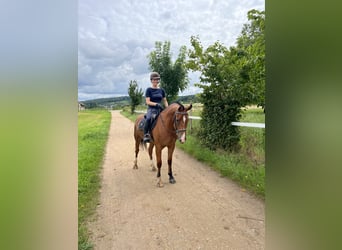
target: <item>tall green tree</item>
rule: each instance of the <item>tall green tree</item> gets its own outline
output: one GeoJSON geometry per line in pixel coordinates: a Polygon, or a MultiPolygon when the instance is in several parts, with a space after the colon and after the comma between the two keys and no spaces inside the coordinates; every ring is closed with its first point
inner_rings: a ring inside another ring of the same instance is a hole
{"type": "Polygon", "coordinates": [[[200,96],[203,107],[201,123],[199,134],[202,143],[212,149],[219,148],[234,151],[238,149],[239,135],[238,127],[230,125],[232,121],[238,121],[241,115],[241,111],[240,107],[243,106],[243,96],[240,92],[235,83],[238,76],[235,62],[236,60],[236,54],[232,53],[224,46],[218,42],[210,46],[205,51],[198,37],[191,37],[191,43],[194,49],[189,51],[189,60],[187,66],[190,69],[202,72],[200,78],[201,83],[197,85],[202,88],[203,92],[200,96]]]}
{"type": "Polygon", "coordinates": [[[132,81],[132,79],[129,84],[128,93],[130,98],[130,102],[131,112],[133,114],[135,110],[136,106],[137,106],[142,103],[143,97],[143,92],[141,88],[139,90],[138,85],[136,80],[132,81]]]}
{"type": "Polygon", "coordinates": [[[205,49],[203,47],[198,37],[191,37],[191,41],[192,49],[188,51],[189,59],[187,63],[187,68],[192,70],[201,72],[200,79],[201,83],[197,85],[202,88],[201,101],[203,105],[201,128],[199,133],[202,143],[212,148],[221,148],[231,150],[237,150],[240,137],[238,128],[231,125],[231,122],[238,121],[241,116],[241,108],[249,104],[263,104],[265,92],[265,65],[264,16],[264,12],[255,10],[250,10],[248,14],[249,23],[244,25],[241,34],[237,40],[237,46],[228,48],[217,42],[205,49]]]}
{"type": "Polygon", "coordinates": [[[265,11],[252,10],[248,11],[247,16],[249,22],[244,25],[241,33],[237,40],[237,49],[241,55],[240,59],[240,71],[242,79],[246,84],[244,84],[250,86],[248,93],[250,98],[250,104],[257,104],[265,108],[265,80],[266,76],[265,69],[265,11]]]}
{"type": "Polygon", "coordinates": [[[163,43],[158,40],[155,44],[155,50],[149,54],[149,62],[150,70],[160,73],[161,79],[160,86],[165,90],[167,97],[168,101],[171,102],[177,99],[179,92],[185,90],[189,83],[189,81],[186,66],[185,68],[187,51],[185,45],[180,48],[178,56],[175,62],[172,62],[172,55],[170,49],[171,44],[168,40],[163,43]]]}

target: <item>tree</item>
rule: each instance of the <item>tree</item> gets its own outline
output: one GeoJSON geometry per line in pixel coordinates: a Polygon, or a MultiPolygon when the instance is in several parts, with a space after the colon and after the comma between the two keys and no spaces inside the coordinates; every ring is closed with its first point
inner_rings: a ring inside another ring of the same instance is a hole
{"type": "Polygon", "coordinates": [[[165,91],[167,96],[166,96],[169,102],[176,100],[178,96],[179,91],[185,90],[189,83],[187,72],[185,65],[186,61],[186,47],[182,46],[179,51],[179,55],[174,63],[172,62],[170,48],[171,43],[168,40],[163,43],[158,40],[155,44],[155,50],[149,54],[149,62],[150,70],[160,73],[161,79],[160,85],[165,91]]]}
{"type": "Polygon", "coordinates": [[[237,71],[235,62],[236,58],[235,54],[230,52],[229,50],[218,42],[210,46],[204,51],[198,37],[191,37],[191,43],[194,49],[189,51],[189,59],[187,66],[189,69],[196,70],[201,72],[200,80],[202,84],[196,84],[204,90],[200,96],[203,107],[201,123],[199,134],[202,143],[212,149],[221,148],[233,151],[238,149],[239,135],[238,127],[230,125],[232,121],[238,121],[241,115],[241,111],[240,107],[244,105],[243,97],[235,84],[237,77],[237,71]]]}
{"type": "Polygon", "coordinates": [[[143,96],[143,92],[141,88],[139,89],[138,90],[138,85],[136,80],[132,81],[132,79],[129,84],[128,93],[130,98],[130,102],[131,112],[133,114],[135,110],[136,106],[137,106],[142,103],[143,96]]]}
{"type": "Polygon", "coordinates": [[[189,60],[185,66],[189,69],[202,72],[200,78],[201,83],[197,85],[204,90],[200,96],[203,106],[201,128],[199,133],[202,143],[212,148],[220,148],[232,150],[237,150],[240,137],[238,128],[230,123],[239,120],[241,116],[241,108],[249,104],[257,104],[264,105],[265,97],[265,56],[264,25],[265,11],[252,10],[248,12],[248,19],[250,23],[244,25],[241,34],[237,40],[237,46],[228,49],[218,42],[214,43],[205,50],[201,44],[198,37],[191,37],[191,44],[193,49],[188,51],[189,60]]]}
{"type": "Polygon", "coordinates": [[[241,57],[240,56],[241,71],[245,71],[246,75],[245,82],[248,82],[251,87],[249,91],[250,97],[250,104],[257,104],[260,106],[265,107],[265,76],[266,78],[265,69],[265,11],[259,11],[254,9],[249,11],[247,15],[249,23],[245,24],[240,35],[237,40],[237,50],[239,50],[241,57]]]}

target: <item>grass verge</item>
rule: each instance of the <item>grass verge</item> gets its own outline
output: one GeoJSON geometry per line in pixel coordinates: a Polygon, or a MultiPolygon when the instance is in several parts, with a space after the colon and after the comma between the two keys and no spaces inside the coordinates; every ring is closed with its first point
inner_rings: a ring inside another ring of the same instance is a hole
{"type": "Polygon", "coordinates": [[[98,202],[100,183],[100,172],[105,151],[105,146],[107,141],[110,123],[111,113],[105,110],[87,111],[78,112],[78,250],[89,250],[94,248],[88,240],[88,236],[89,234],[86,226],[87,220],[95,211],[98,202]]]}
{"type": "Polygon", "coordinates": [[[265,195],[265,169],[263,165],[259,165],[257,166],[248,160],[250,159],[243,154],[236,154],[230,153],[223,151],[213,151],[201,145],[198,139],[193,135],[187,135],[187,140],[185,144],[181,144],[177,142],[177,147],[183,150],[198,160],[207,164],[212,168],[219,172],[223,176],[228,177],[235,181],[247,190],[248,190],[260,197],[264,199],[265,195]]]}

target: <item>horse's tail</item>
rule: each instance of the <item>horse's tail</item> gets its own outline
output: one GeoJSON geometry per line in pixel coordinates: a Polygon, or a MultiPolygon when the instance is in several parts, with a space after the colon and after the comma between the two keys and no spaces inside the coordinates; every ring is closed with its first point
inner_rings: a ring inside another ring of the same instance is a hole
{"type": "Polygon", "coordinates": [[[143,142],[143,138],[140,143],[140,145],[143,150],[147,150],[147,142],[143,142]]]}
{"type": "Polygon", "coordinates": [[[141,120],[143,117],[143,115],[139,115],[141,116],[138,116],[135,122],[134,131],[134,137],[137,143],[138,140],[140,140],[139,144],[141,149],[145,150],[146,148],[147,150],[147,146],[146,143],[143,142],[143,137],[141,137],[139,130],[139,124],[141,120]]]}

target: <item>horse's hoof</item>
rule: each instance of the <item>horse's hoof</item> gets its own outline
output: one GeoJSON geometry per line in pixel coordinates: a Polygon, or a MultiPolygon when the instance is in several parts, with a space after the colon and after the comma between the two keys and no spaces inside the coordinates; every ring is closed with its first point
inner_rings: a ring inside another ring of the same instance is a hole
{"type": "Polygon", "coordinates": [[[175,179],[171,179],[168,181],[172,184],[175,184],[176,183],[175,179]]]}
{"type": "Polygon", "coordinates": [[[133,169],[138,169],[138,167],[139,166],[135,165],[134,164],[133,169]]]}
{"type": "Polygon", "coordinates": [[[165,186],[164,185],[163,183],[157,183],[157,187],[161,188],[165,186]]]}
{"type": "Polygon", "coordinates": [[[152,171],[155,172],[157,169],[154,167],[152,167],[152,171]]]}

